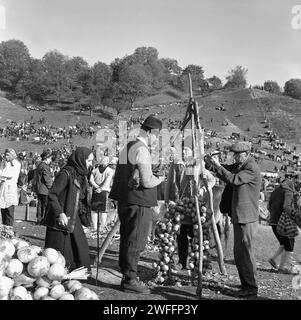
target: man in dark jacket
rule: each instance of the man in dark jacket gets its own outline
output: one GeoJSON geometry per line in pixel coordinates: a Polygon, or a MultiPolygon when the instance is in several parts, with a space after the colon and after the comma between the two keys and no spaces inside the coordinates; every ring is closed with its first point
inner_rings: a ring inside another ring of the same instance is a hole
{"type": "Polygon", "coordinates": [[[46,149],[41,155],[41,161],[36,169],[34,183],[33,187],[35,193],[36,191],[38,201],[37,206],[37,224],[42,224],[45,216],[45,210],[47,205],[48,197],[48,192],[51,187],[53,182],[50,169],[50,164],[52,160],[52,153],[50,149],[46,149]]]}
{"type": "Polygon", "coordinates": [[[109,197],[118,202],[118,214],[120,221],[120,237],[119,264],[123,278],[121,284],[121,289],[126,292],[130,292],[144,294],[150,294],[149,288],[140,284],[137,278],[137,268],[141,251],[144,250],[152,221],[152,212],[151,207],[157,206],[157,187],[164,179],[164,177],[157,177],[153,174],[152,167],[152,159],[148,145],[151,135],[162,128],[162,122],[155,117],[149,116],[142,124],[139,135],[135,141],[129,142],[125,148],[121,151],[116,169],[112,187],[109,197]]]}
{"type": "Polygon", "coordinates": [[[213,169],[219,178],[233,187],[231,210],[234,233],[234,257],[241,283],[241,289],[237,294],[241,297],[256,297],[258,290],[257,278],[256,261],[253,252],[252,245],[253,237],[257,228],[259,213],[259,202],[261,182],[261,177],[260,170],[257,164],[250,154],[250,145],[246,142],[237,142],[231,146],[231,150],[234,154],[235,164],[229,166],[225,165],[222,166],[216,158],[206,157],[205,161],[214,168],[213,169]]]}

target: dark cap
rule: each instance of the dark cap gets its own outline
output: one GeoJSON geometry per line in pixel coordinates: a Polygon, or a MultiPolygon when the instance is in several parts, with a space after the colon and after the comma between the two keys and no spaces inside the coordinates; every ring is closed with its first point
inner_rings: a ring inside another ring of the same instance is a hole
{"type": "Polygon", "coordinates": [[[235,143],[231,146],[230,151],[237,153],[248,152],[252,151],[251,150],[250,144],[247,142],[240,141],[235,143]]]}
{"type": "Polygon", "coordinates": [[[151,129],[156,129],[161,130],[162,128],[162,121],[159,119],[153,116],[150,116],[146,118],[142,124],[142,126],[151,129]]]}

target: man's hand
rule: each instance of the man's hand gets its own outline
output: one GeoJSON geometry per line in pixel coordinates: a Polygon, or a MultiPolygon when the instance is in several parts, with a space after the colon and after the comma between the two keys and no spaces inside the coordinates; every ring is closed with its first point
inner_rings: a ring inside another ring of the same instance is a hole
{"type": "Polygon", "coordinates": [[[59,216],[58,221],[58,225],[62,226],[67,227],[68,223],[68,218],[65,213],[61,213],[59,216]]]}
{"type": "Polygon", "coordinates": [[[218,159],[216,158],[218,157],[211,157],[210,155],[206,155],[204,158],[204,160],[206,163],[206,164],[215,166],[216,167],[220,167],[221,165],[218,159]]]}

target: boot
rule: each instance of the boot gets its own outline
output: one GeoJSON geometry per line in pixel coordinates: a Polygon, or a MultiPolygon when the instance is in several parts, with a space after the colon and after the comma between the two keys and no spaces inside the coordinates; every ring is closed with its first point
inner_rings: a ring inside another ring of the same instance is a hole
{"type": "Polygon", "coordinates": [[[145,285],[139,282],[137,278],[133,279],[128,279],[126,276],[121,282],[121,290],[124,292],[130,293],[145,294],[150,294],[151,292],[149,288],[145,285]]]}

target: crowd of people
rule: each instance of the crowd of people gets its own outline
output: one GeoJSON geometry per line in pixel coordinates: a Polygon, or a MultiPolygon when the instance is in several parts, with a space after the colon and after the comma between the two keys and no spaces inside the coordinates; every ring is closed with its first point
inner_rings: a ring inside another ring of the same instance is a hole
{"type": "MultiPolygon", "coordinates": [[[[172,185],[168,190],[168,200],[177,201],[183,181],[190,175],[188,168],[197,165],[193,161],[192,144],[185,143],[183,159],[171,158],[169,165],[163,171],[154,169],[149,141],[157,140],[163,125],[161,120],[153,116],[149,116],[141,123],[139,134],[118,153],[119,159],[110,157],[105,151],[99,154],[93,149],[64,144],[59,150],[44,149],[41,154],[21,152],[17,154],[14,149],[6,149],[0,163],[0,203],[2,223],[14,227],[14,209],[20,202],[22,192],[33,191],[37,198],[37,224],[46,225],[45,246],[61,251],[67,262],[68,267],[72,270],[82,266],[90,268],[89,246],[85,232],[86,228],[102,232],[116,209],[120,223],[119,267],[123,276],[120,287],[122,291],[143,294],[149,294],[152,290],[139,281],[138,266],[140,255],[146,246],[152,225],[154,213],[153,208],[158,207],[158,200],[163,200],[166,195],[167,172],[172,168],[176,168],[172,185]]],[[[257,297],[259,287],[256,261],[254,255],[254,239],[258,225],[260,193],[269,183],[280,184],[275,190],[280,190],[281,196],[272,194],[269,200],[268,209],[270,213],[269,221],[279,245],[277,250],[268,261],[272,267],[283,273],[290,273],[289,263],[294,247],[294,238],[279,232],[278,226],[282,213],[286,212],[288,216],[299,206],[295,196],[300,189],[299,175],[286,173],[284,181],[268,176],[263,178],[254,155],[254,149],[249,142],[236,139],[225,153],[219,144],[214,152],[208,152],[205,158],[206,169],[201,172],[197,195],[201,197],[217,184],[223,184],[227,205],[226,213],[231,217],[234,235],[234,258],[241,284],[240,290],[234,294],[246,298],[257,297]],[[226,163],[228,152],[233,153],[233,164],[226,163]],[[277,258],[281,256],[279,266],[277,262],[277,258]]],[[[192,235],[192,225],[183,224],[177,239],[180,262],[182,269],[187,269],[188,240],[192,235]]],[[[179,124],[170,121],[171,126],[179,124]]]]}
{"type": "Polygon", "coordinates": [[[56,127],[48,123],[44,117],[38,120],[37,122],[32,119],[19,122],[14,121],[10,121],[6,126],[0,128],[0,138],[7,138],[14,139],[18,141],[32,141],[33,143],[46,144],[52,144],[56,142],[61,139],[67,140],[68,142],[75,136],[80,136],[86,138],[91,138],[94,136],[96,129],[95,127],[97,122],[91,122],[89,125],[78,123],[76,125],[60,128],[62,127],[56,127]]]}

